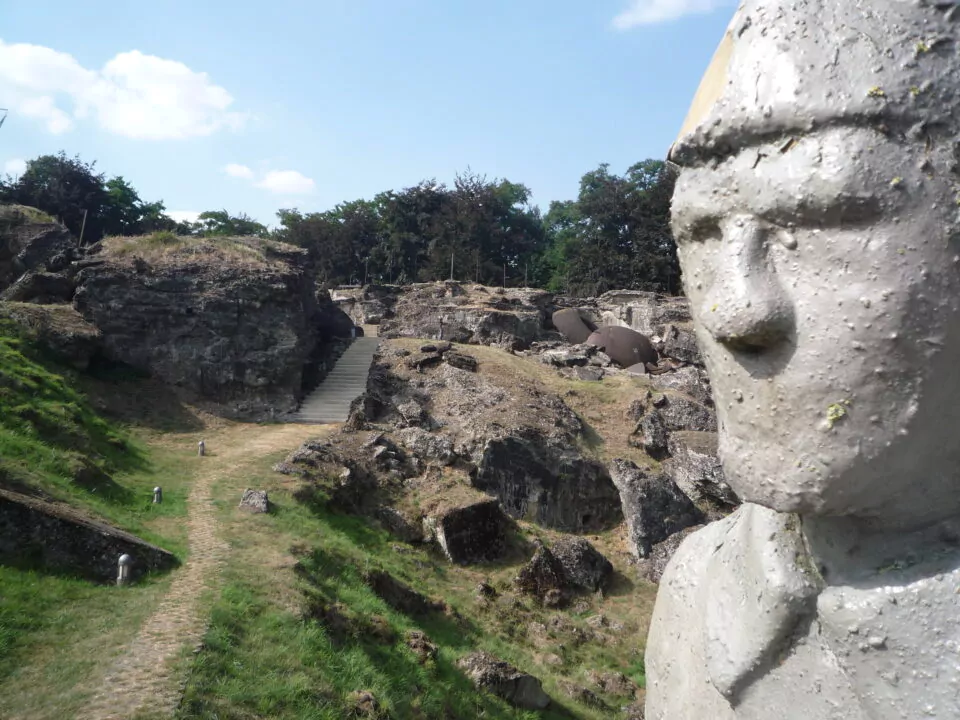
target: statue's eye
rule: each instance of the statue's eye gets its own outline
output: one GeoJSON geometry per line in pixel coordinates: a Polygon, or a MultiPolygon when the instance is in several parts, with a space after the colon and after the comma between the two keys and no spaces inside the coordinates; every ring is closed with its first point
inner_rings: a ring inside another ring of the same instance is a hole
{"type": "Polygon", "coordinates": [[[720,238],[722,235],[719,219],[715,216],[701,216],[696,218],[686,226],[685,230],[681,233],[683,241],[698,242],[702,242],[707,240],[720,238]]]}

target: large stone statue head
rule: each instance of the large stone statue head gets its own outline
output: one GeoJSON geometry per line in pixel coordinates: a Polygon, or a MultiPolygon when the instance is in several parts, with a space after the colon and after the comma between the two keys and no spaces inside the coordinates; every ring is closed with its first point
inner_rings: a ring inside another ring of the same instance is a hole
{"type": "Polygon", "coordinates": [[[960,39],[960,9],[954,3],[919,0],[745,0],[736,14],[702,84],[686,124],[669,157],[682,168],[673,203],[673,222],[686,284],[713,385],[721,426],[721,453],[730,483],[744,499],[779,510],[818,515],[851,515],[893,526],[916,526],[960,512],[960,39]]]}

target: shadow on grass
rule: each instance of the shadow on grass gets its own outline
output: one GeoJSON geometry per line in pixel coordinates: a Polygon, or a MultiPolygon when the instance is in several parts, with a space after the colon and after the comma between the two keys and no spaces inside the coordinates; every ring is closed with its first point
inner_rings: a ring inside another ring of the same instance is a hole
{"type": "Polygon", "coordinates": [[[619,571],[614,571],[603,593],[609,597],[617,597],[633,595],[635,591],[636,584],[632,578],[619,571]]]}

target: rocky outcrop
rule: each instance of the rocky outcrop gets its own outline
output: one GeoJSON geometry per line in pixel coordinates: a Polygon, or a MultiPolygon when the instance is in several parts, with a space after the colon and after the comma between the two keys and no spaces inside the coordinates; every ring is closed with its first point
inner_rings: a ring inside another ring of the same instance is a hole
{"type": "Polygon", "coordinates": [[[21,208],[17,206],[0,206],[0,290],[6,289],[26,272],[57,272],[66,268],[81,256],[76,241],[62,225],[54,222],[38,221],[41,214],[31,208],[21,208]]]}
{"type": "Polygon", "coordinates": [[[497,500],[485,500],[443,510],[425,521],[432,532],[440,548],[452,563],[463,565],[494,561],[502,557],[506,550],[507,531],[509,523],[497,500]]]}
{"type": "Polygon", "coordinates": [[[612,575],[613,567],[609,560],[598,551],[584,538],[569,536],[565,536],[553,543],[550,549],[560,566],[567,583],[577,589],[593,593],[603,588],[612,575]]]}
{"type": "Polygon", "coordinates": [[[546,334],[545,327],[553,309],[552,294],[543,291],[527,289],[495,289],[464,283],[446,282],[415,285],[404,288],[397,299],[391,315],[380,322],[379,335],[386,338],[410,337],[419,338],[432,338],[468,344],[494,345],[522,350],[546,334]]]}
{"type": "Polygon", "coordinates": [[[0,489],[0,563],[17,566],[27,562],[30,567],[82,576],[95,582],[108,584],[116,582],[119,556],[126,554],[134,560],[129,571],[134,580],[149,572],[165,570],[175,566],[178,562],[172,554],[124,531],[83,516],[68,507],[0,489]]]}
{"type": "Polygon", "coordinates": [[[61,273],[41,272],[30,271],[25,273],[15,282],[0,294],[0,299],[6,301],[48,304],[69,303],[72,299],[76,289],[76,282],[70,275],[61,273]]]}
{"type": "Polygon", "coordinates": [[[563,567],[551,551],[544,544],[539,544],[531,560],[521,568],[514,580],[514,585],[519,592],[536,598],[543,606],[555,608],[564,605],[569,598],[569,590],[563,567]]]}
{"type": "Polygon", "coordinates": [[[457,664],[478,689],[488,691],[502,698],[515,707],[532,710],[542,710],[550,704],[550,699],[543,690],[540,681],[531,675],[521,672],[511,665],[485,652],[477,652],[460,659],[457,664]]]}
{"type": "Polygon", "coordinates": [[[601,529],[619,520],[620,515],[616,492],[605,467],[599,462],[585,458],[574,447],[550,435],[528,428],[520,429],[506,436],[489,438],[485,443],[472,478],[475,487],[498,497],[510,516],[568,532],[582,532],[601,529]]]}
{"type": "Polygon", "coordinates": [[[240,510],[253,514],[264,514],[269,512],[270,505],[267,492],[262,490],[246,489],[243,494],[239,506],[240,510]]]}
{"type": "Polygon", "coordinates": [[[688,536],[702,527],[701,525],[694,525],[681,531],[654,545],[648,557],[639,562],[639,572],[641,576],[654,583],[659,584],[667,565],[682,543],[688,536]]]}
{"type": "Polygon", "coordinates": [[[628,327],[646,336],[662,336],[664,327],[668,325],[688,325],[692,320],[687,298],[660,295],[655,293],[639,291],[611,291],[596,299],[594,307],[599,316],[600,324],[617,325],[628,327]]]}
{"type": "Polygon", "coordinates": [[[671,459],[665,464],[665,468],[675,482],[686,495],[698,503],[704,503],[712,507],[729,511],[739,504],[739,499],[726,481],[718,455],[718,435],[714,432],[687,431],[674,433],[670,436],[669,447],[671,459]]]}
{"type": "Polygon", "coordinates": [[[461,369],[440,360],[451,351],[439,345],[415,353],[386,347],[371,372],[366,399],[356,407],[364,422],[392,426],[398,443],[408,451],[410,466],[422,473],[427,463],[456,466],[469,475],[473,487],[498,498],[505,511],[512,517],[575,533],[609,527],[621,519],[617,492],[604,465],[584,455],[577,445],[585,430],[581,421],[561,399],[526,379],[503,386],[501,377],[461,369]]]}
{"type": "Polygon", "coordinates": [[[323,319],[339,313],[326,298],[319,306],[314,290],[314,275],[305,250],[257,239],[219,239],[214,243],[199,241],[186,250],[154,255],[105,251],[102,264],[80,269],[74,304],[78,311],[101,331],[106,356],[149,373],[227,416],[251,419],[273,418],[295,409],[304,388],[304,376],[323,354],[322,350],[346,324],[323,319]]]}
{"type": "Polygon", "coordinates": [[[398,294],[402,292],[402,288],[394,286],[367,285],[362,287],[344,287],[329,291],[332,301],[357,325],[379,325],[386,319],[392,317],[398,294]]]}
{"type": "Polygon", "coordinates": [[[630,550],[637,558],[645,558],[649,556],[654,545],[687,528],[702,523],[704,519],[702,514],[670,478],[664,475],[646,473],[630,461],[618,459],[611,463],[611,475],[620,493],[627,529],[630,550]]]}

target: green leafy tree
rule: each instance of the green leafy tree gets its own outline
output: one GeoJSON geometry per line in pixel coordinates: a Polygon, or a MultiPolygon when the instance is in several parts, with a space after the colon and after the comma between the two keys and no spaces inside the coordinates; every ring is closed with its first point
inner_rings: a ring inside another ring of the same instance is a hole
{"type": "Polygon", "coordinates": [[[200,213],[197,223],[192,224],[196,234],[209,237],[222,236],[248,236],[267,237],[270,233],[265,226],[244,213],[235,216],[231,215],[225,210],[207,211],[200,213]]]}
{"type": "Polygon", "coordinates": [[[85,211],[87,217],[84,232],[84,242],[92,242],[100,239],[104,233],[104,212],[110,202],[103,175],[95,172],[95,163],[85,163],[79,157],[69,158],[62,151],[55,155],[44,155],[28,162],[25,172],[15,180],[8,178],[0,181],[0,201],[35,207],[59,219],[71,232],[79,237],[84,224],[85,211]]]}
{"type": "Polygon", "coordinates": [[[670,204],[675,178],[663,162],[648,159],[630,167],[624,176],[615,175],[605,163],[582,177],[578,201],[552,204],[545,221],[552,245],[543,257],[551,271],[549,285],[552,289],[580,295],[594,295],[616,288],[640,289],[672,293],[679,290],[679,265],[669,223],[670,204]]]}

